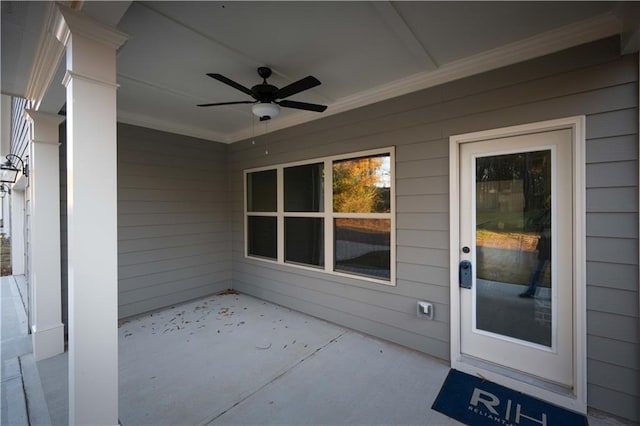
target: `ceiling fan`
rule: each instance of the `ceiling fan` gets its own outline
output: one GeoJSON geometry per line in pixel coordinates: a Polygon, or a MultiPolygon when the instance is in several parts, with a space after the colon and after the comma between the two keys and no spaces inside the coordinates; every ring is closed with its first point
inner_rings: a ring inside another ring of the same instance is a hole
{"type": "Polygon", "coordinates": [[[308,76],[279,89],[267,82],[267,78],[271,77],[272,71],[269,67],[259,67],[257,71],[263,82],[254,86],[250,89],[220,74],[214,73],[207,73],[208,76],[232,87],[252,97],[254,101],[240,101],[202,104],[196,106],[203,107],[238,104],[253,104],[252,111],[256,116],[260,117],[260,121],[268,120],[279,114],[280,106],[288,108],[298,109],[318,112],[322,112],[326,110],[327,106],[283,99],[322,84],[319,80],[312,76],[308,76]]]}

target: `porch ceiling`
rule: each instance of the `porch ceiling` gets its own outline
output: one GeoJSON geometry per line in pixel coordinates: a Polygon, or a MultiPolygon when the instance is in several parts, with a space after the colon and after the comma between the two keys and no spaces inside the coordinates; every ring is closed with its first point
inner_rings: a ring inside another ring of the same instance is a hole
{"type": "MultiPolygon", "coordinates": [[[[85,2],[84,12],[127,33],[130,40],[118,51],[118,119],[124,122],[229,143],[251,136],[253,118],[249,104],[198,109],[197,103],[247,100],[247,96],[208,77],[205,73],[218,72],[250,87],[260,81],[255,71],[258,66],[270,66],[275,72],[269,82],[280,87],[308,75],[316,76],[323,85],[290,98],[296,100],[330,105],[324,114],[285,109],[267,125],[271,131],[417,90],[457,78],[516,62],[631,29],[637,34],[638,21],[629,22],[631,2],[183,2],[114,2],[85,2]]],[[[25,96],[36,75],[34,63],[53,3],[2,1],[2,94],[25,96]]],[[[40,106],[41,111],[56,112],[64,105],[63,69],[60,65],[40,106]]],[[[255,127],[256,134],[265,131],[262,123],[255,127]]]]}

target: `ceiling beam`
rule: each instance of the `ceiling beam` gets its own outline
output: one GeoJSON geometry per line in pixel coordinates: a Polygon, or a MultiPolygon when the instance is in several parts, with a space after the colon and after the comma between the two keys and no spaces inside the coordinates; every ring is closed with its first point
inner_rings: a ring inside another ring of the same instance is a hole
{"type": "MultiPolygon", "coordinates": [[[[422,72],[377,87],[372,90],[360,92],[331,104],[323,114],[316,114],[301,112],[271,121],[269,130],[274,131],[364,106],[449,82],[546,55],[576,46],[618,34],[623,29],[620,20],[612,13],[606,13],[558,28],[459,60],[446,64],[435,70],[422,72]]],[[[229,136],[229,142],[235,142],[251,137],[249,128],[229,136]]]]}
{"type": "Polygon", "coordinates": [[[392,3],[388,1],[373,1],[371,4],[385,24],[392,30],[416,60],[419,66],[426,71],[431,71],[437,69],[438,65],[423,44],[420,42],[411,29],[392,3]]]}
{"type": "MultiPolygon", "coordinates": [[[[291,83],[295,81],[299,78],[293,78],[278,69],[277,65],[273,64],[265,64],[256,58],[230,45],[225,43],[198,29],[189,25],[181,20],[162,11],[157,9],[147,2],[135,3],[144,7],[150,11],[181,27],[226,50],[237,57],[242,59],[242,62],[255,69],[262,66],[268,66],[272,69],[272,73],[282,78],[286,81],[291,83]]],[[[318,95],[328,101],[333,101],[333,99],[317,89],[311,89],[318,95]]]]}
{"type": "Polygon", "coordinates": [[[614,11],[615,15],[622,21],[621,48],[621,52],[624,54],[630,54],[636,52],[640,49],[640,2],[618,2],[614,11]]]}

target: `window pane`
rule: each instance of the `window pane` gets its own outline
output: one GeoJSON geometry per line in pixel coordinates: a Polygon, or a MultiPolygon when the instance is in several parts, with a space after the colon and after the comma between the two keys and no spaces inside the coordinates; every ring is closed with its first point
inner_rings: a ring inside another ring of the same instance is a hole
{"type": "Polygon", "coordinates": [[[354,219],[346,218],[344,219],[335,219],[335,229],[334,233],[335,243],[335,270],[390,280],[390,219],[354,219]]]}
{"type": "Polygon", "coordinates": [[[249,255],[253,255],[275,259],[277,259],[277,221],[276,217],[249,216],[247,221],[248,247],[248,251],[249,255]]]}
{"type": "Polygon", "coordinates": [[[277,208],[277,178],[276,169],[250,173],[247,174],[247,210],[251,212],[275,212],[277,208]]]}
{"type": "Polygon", "coordinates": [[[307,218],[287,217],[285,220],[285,261],[318,266],[324,266],[324,227],[322,218],[307,218]]]}
{"type": "Polygon", "coordinates": [[[324,175],[324,163],[317,163],[302,166],[290,167],[284,169],[284,195],[285,211],[292,212],[322,212],[324,201],[324,187],[323,183],[324,175]]]}
{"type": "Polygon", "coordinates": [[[391,211],[390,190],[391,166],[389,153],[383,155],[346,160],[334,161],[333,166],[333,206],[334,212],[356,213],[383,213],[391,211]]]}

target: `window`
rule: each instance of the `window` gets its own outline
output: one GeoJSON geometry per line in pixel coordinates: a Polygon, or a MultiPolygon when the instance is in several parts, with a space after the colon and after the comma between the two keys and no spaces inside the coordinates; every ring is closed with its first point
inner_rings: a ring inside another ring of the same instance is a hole
{"type": "Polygon", "coordinates": [[[284,184],[284,240],[285,248],[284,261],[288,263],[295,263],[317,267],[324,267],[324,261],[324,206],[324,162],[283,168],[284,184]]]}
{"type": "Polygon", "coordinates": [[[247,248],[250,255],[274,259],[277,259],[277,179],[276,170],[267,170],[249,174],[247,178],[247,210],[249,213],[247,219],[247,248]]]}
{"type": "Polygon", "coordinates": [[[393,184],[393,148],[312,160],[304,163],[287,164],[245,171],[245,228],[246,256],[304,268],[311,268],[335,274],[346,274],[368,280],[390,284],[395,283],[395,200],[393,184]]]}

